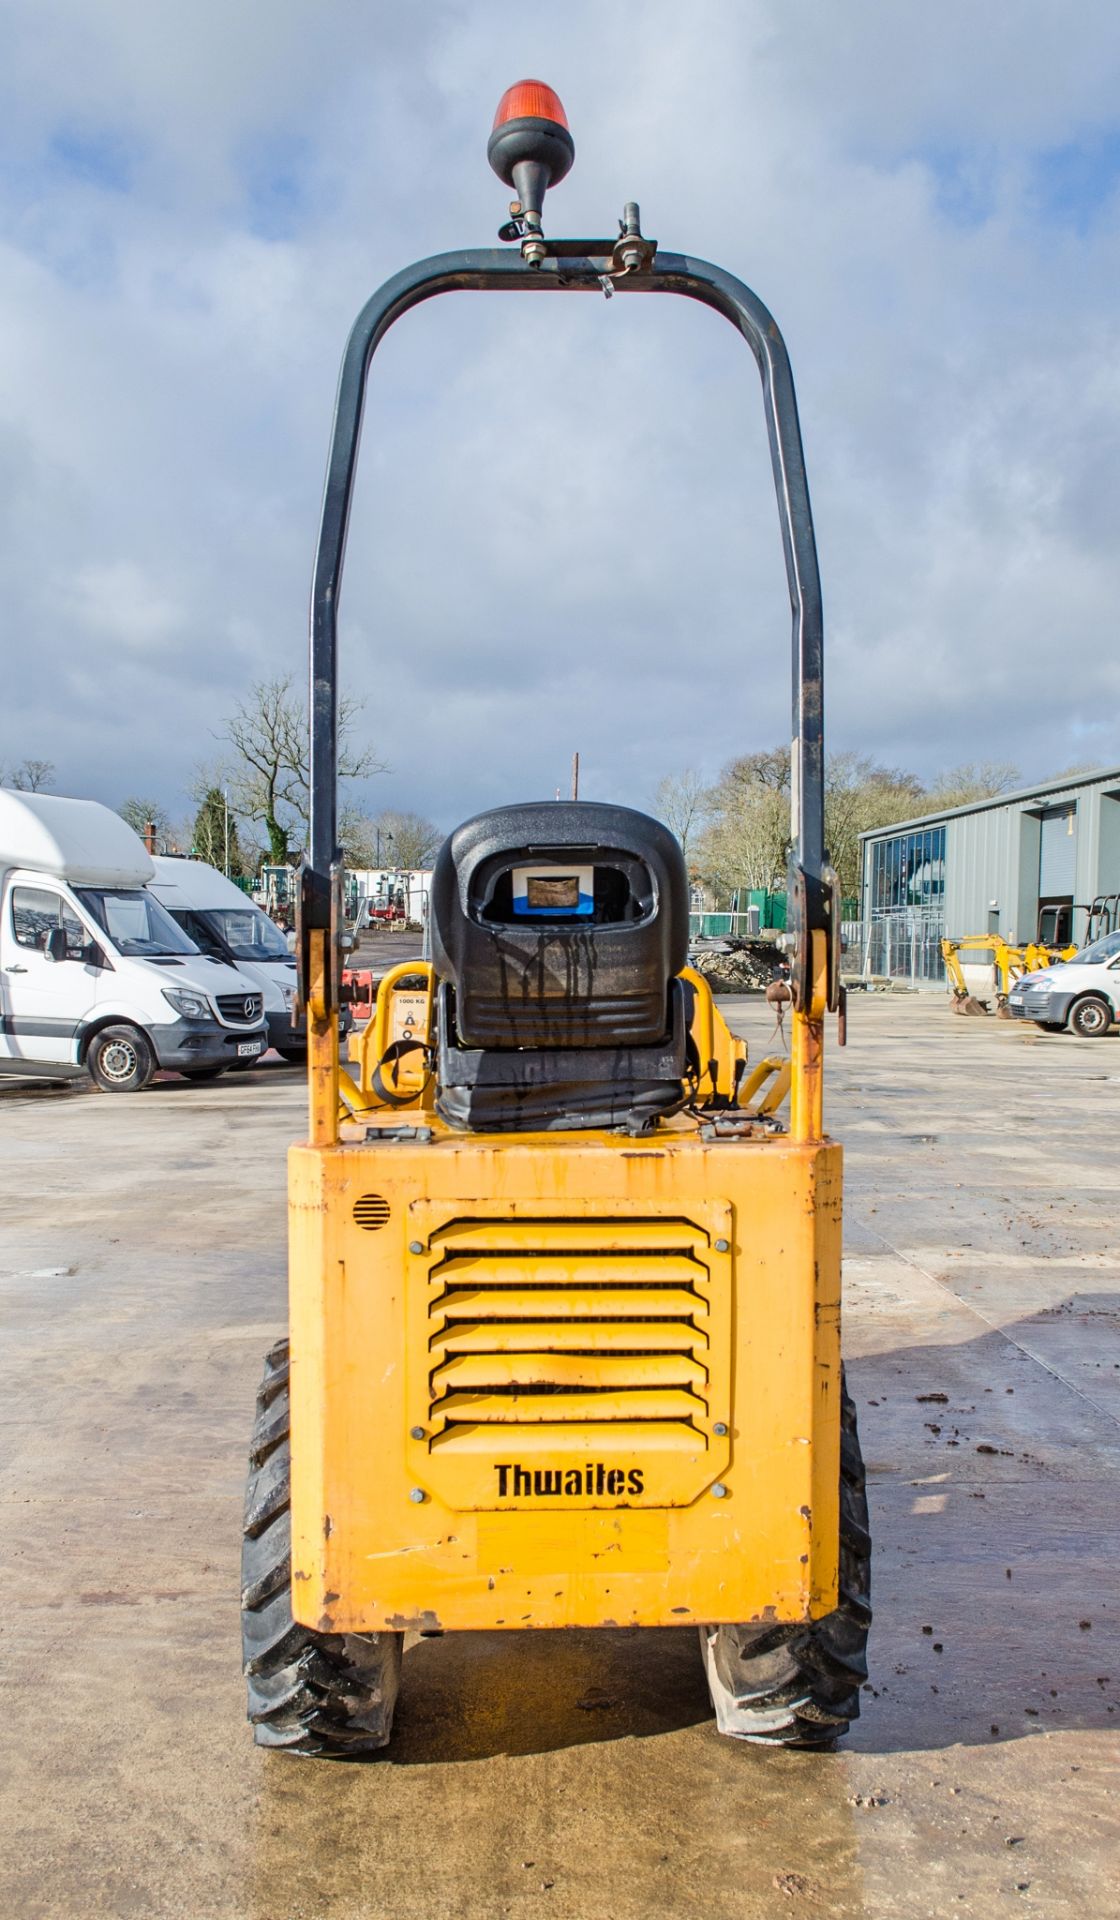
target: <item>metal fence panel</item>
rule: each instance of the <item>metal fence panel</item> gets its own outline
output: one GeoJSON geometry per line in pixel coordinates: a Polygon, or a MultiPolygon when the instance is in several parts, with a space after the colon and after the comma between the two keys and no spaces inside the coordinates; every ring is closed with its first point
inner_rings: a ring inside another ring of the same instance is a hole
{"type": "Polygon", "coordinates": [[[845,921],[842,927],[845,972],[904,980],[913,985],[944,983],[944,963],[940,945],[944,931],[944,920],[941,910],[903,909],[873,913],[870,921],[845,921]]]}

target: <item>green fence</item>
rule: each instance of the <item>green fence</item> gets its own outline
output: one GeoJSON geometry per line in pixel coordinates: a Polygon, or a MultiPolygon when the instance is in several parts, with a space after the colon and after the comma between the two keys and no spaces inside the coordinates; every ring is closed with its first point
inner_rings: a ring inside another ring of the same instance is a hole
{"type": "MultiPolygon", "coordinates": [[[[732,894],[730,908],[722,911],[690,913],[690,933],[692,937],[747,937],[754,931],[785,932],[787,921],[787,898],[785,893],[759,889],[743,889],[732,894]]],[[[842,901],[842,919],[846,921],[858,919],[859,902],[853,899],[842,901]]]]}

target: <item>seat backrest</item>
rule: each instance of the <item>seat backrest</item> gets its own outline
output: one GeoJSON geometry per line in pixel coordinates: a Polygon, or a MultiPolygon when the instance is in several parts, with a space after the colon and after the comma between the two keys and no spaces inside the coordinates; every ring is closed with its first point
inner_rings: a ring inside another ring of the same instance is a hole
{"type": "Polygon", "coordinates": [[[641,1046],[661,1042],[669,1027],[669,983],[688,960],[688,880],[680,845],[666,827],[635,810],[594,802],[538,802],[496,809],[466,822],[447,839],[435,861],[429,902],[434,971],[454,989],[456,1029],[463,1046],[489,1048],[641,1046]]]}

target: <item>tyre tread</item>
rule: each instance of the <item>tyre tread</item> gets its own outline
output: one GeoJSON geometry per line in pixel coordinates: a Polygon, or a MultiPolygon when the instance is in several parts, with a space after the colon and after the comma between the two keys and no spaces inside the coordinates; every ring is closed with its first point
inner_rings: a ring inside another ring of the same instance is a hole
{"type": "Polygon", "coordinates": [[[257,1745],[307,1755],[350,1756],[381,1749],[389,1740],[400,1672],[402,1635],[318,1633],[294,1621],[291,1608],[289,1346],[283,1339],[269,1351],[258,1396],[245,1505],[242,1568],[242,1626],[243,1664],[248,1690],[248,1715],[257,1745]]]}

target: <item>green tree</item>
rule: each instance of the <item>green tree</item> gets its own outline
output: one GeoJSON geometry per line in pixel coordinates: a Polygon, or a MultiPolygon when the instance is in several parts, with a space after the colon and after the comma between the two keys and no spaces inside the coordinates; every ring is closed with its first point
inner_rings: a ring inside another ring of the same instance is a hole
{"type": "Polygon", "coordinates": [[[235,812],[231,809],[221,788],[212,786],[204,791],[195,819],[191,836],[191,851],[207,863],[232,876],[250,875],[253,870],[246,860],[242,851],[235,812]]]}

